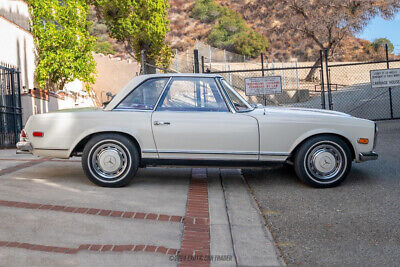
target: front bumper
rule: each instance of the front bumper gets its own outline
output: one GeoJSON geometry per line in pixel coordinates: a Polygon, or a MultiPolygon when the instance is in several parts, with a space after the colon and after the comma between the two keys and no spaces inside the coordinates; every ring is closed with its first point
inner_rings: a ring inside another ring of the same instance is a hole
{"type": "Polygon", "coordinates": [[[18,154],[32,154],[32,146],[30,142],[26,141],[21,141],[16,144],[17,151],[15,152],[18,154]]]}
{"type": "Polygon", "coordinates": [[[359,156],[359,161],[362,162],[373,160],[376,160],[378,158],[378,154],[374,151],[370,151],[372,152],[362,153],[360,153],[359,156]]]}

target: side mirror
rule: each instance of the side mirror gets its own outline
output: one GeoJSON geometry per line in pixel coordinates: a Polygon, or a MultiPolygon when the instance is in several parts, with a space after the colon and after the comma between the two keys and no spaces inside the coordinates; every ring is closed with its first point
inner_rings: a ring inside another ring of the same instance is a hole
{"type": "Polygon", "coordinates": [[[106,101],[102,103],[102,106],[105,107],[112,101],[110,100],[108,101],[106,101]]]}
{"type": "Polygon", "coordinates": [[[112,99],[116,96],[114,95],[109,91],[106,93],[106,95],[108,99],[108,100],[102,103],[103,107],[104,107],[112,101],[112,99]]]}

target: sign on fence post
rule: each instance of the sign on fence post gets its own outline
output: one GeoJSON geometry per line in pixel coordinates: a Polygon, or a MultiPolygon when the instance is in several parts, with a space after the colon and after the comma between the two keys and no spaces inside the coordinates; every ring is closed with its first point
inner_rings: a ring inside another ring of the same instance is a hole
{"type": "Polygon", "coordinates": [[[245,95],[250,96],[263,95],[265,99],[266,94],[267,95],[280,94],[282,93],[282,87],[281,76],[265,76],[263,77],[259,77],[245,78],[245,95]]]}
{"type": "Polygon", "coordinates": [[[393,69],[370,70],[370,75],[371,87],[374,88],[389,87],[400,86],[400,68],[397,68],[393,69]]]}
{"type": "Polygon", "coordinates": [[[400,86],[400,68],[390,69],[389,68],[388,54],[387,45],[386,46],[387,68],[388,69],[378,70],[371,70],[370,73],[370,77],[371,87],[374,88],[388,87],[389,95],[390,107],[390,111],[391,117],[393,120],[393,108],[392,91],[392,87],[395,86],[400,86]]]}

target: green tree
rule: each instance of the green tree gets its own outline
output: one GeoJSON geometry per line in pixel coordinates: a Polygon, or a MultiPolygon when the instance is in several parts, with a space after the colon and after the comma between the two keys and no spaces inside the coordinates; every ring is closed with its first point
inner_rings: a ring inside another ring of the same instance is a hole
{"type": "MultiPolygon", "coordinates": [[[[169,6],[167,0],[94,0],[100,15],[108,27],[111,36],[124,44],[126,52],[139,61],[141,60],[141,51],[145,50],[146,61],[152,65],[158,65],[164,67],[168,67],[172,54],[170,49],[165,41],[165,37],[169,29],[169,22],[166,17],[169,6]]],[[[145,68],[146,73],[154,73],[156,68],[146,65],[145,68]]]]}
{"type": "Polygon", "coordinates": [[[28,0],[32,23],[32,33],[35,39],[36,55],[36,65],[35,76],[36,82],[41,89],[58,90],[63,90],[66,83],[78,79],[85,83],[87,90],[94,81],[95,63],[92,53],[94,47],[95,39],[88,33],[89,23],[86,19],[88,12],[88,6],[85,0],[28,0]]]}
{"type": "Polygon", "coordinates": [[[376,51],[374,52],[378,52],[378,51],[380,47],[384,47],[386,43],[388,46],[388,51],[391,55],[393,53],[394,49],[394,47],[392,43],[389,39],[385,38],[378,38],[380,39],[375,39],[371,44],[372,48],[376,51]]]}
{"type": "Polygon", "coordinates": [[[217,4],[212,0],[198,0],[191,11],[191,16],[206,23],[214,23],[214,24],[207,38],[207,43],[215,47],[244,55],[254,58],[267,49],[268,45],[268,41],[266,37],[257,33],[247,25],[245,21],[239,13],[217,4]]]}

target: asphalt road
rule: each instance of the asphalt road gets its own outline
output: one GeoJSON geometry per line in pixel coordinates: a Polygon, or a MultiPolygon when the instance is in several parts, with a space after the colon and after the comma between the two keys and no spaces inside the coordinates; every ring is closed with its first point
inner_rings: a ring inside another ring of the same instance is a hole
{"type": "Polygon", "coordinates": [[[400,261],[400,120],[379,122],[379,134],[377,150],[380,156],[378,160],[354,165],[346,181],[339,187],[328,189],[315,189],[304,185],[297,179],[293,169],[287,166],[268,170],[247,172],[245,176],[266,217],[267,224],[287,264],[292,265],[328,266],[336,265],[345,266],[398,266],[400,261]]]}

